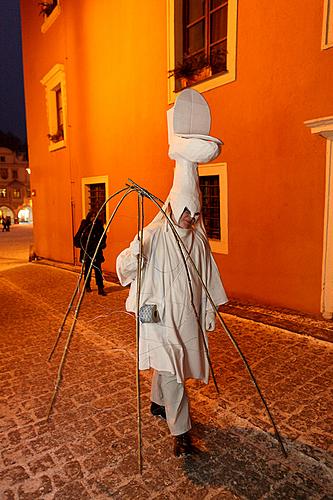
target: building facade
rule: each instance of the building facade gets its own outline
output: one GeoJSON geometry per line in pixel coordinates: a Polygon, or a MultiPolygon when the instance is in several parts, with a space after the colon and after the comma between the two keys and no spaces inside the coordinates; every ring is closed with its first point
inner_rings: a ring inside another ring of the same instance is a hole
{"type": "Polygon", "coordinates": [[[28,162],[23,154],[17,154],[8,148],[0,147],[0,218],[10,216],[12,223],[28,222],[32,222],[32,208],[30,186],[30,178],[28,162]]]}
{"type": "MultiPolygon", "coordinates": [[[[199,166],[204,204],[204,217],[214,254],[230,297],[332,316],[333,310],[333,204],[332,166],[333,114],[333,63],[332,2],[281,1],[277,3],[257,0],[153,0],[120,2],[103,0],[72,2],[68,0],[53,0],[41,17],[33,0],[21,0],[24,70],[28,137],[33,197],[36,254],[51,259],[73,263],[76,258],[72,235],[89,208],[97,206],[132,179],[162,199],[167,196],[173,178],[173,164],[168,158],[166,112],[181,89],[190,86],[203,93],[212,111],[212,134],[224,141],[222,155],[211,165],[199,166]]],[[[131,194],[121,205],[108,231],[105,268],[114,272],[116,255],[129,243],[137,229],[137,199],[131,194]]],[[[144,216],[147,221],[155,215],[156,210],[146,199],[144,216]]],[[[107,206],[104,217],[108,220],[118,200],[114,197],[107,206]]]]}

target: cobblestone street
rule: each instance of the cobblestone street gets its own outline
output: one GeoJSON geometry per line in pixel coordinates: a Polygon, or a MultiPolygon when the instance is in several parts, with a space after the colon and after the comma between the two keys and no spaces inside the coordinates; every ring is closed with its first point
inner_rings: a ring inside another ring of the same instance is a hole
{"type": "MultiPolygon", "coordinates": [[[[178,459],[172,455],[172,441],[165,423],[151,416],[149,410],[150,372],[141,372],[142,436],[143,475],[138,473],[137,442],[135,349],[135,319],[124,311],[124,302],[128,291],[113,283],[106,284],[107,297],[100,297],[92,280],[93,293],[85,295],[68,354],[59,392],[49,422],[46,417],[65,343],[72,320],[70,315],[56,353],[49,364],[47,360],[78,278],[76,273],[37,262],[27,263],[32,228],[14,225],[10,233],[0,234],[1,357],[0,368],[0,498],[8,500],[57,499],[222,499],[333,499],[332,385],[333,375],[333,343],[257,320],[237,315],[237,310],[225,305],[224,320],[236,338],[254,373],[273,415],[288,453],[287,459],[283,456],[262,403],[239,356],[220,326],[210,334],[211,357],[220,393],[216,393],[212,381],[207,386],[194,380],[187,383],[193,420],[193,439],[198,452],[193,457],[178,459]],[[26,259],[21,245],[26,247],[26,259]]],[[[332,322],[317,321],[316,330],[325,330],[325,340],[332,332],[332,322]]],[[[303,316],[299,321],[301,332],[313,329],[313,321],[303,316]]]]}

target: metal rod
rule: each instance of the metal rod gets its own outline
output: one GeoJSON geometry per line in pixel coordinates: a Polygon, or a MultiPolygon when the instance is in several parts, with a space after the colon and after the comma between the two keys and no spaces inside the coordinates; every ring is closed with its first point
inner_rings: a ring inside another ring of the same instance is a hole
{"type": "Polygon", "coordinates": [[[107,201],[111,200],[116,194],[118,194],[126,189],[126,191],[121,198],[117,204],[105,228],[97,246],[94,254],[92,258],[89,270],[87,275],[76,306],[72,323],[70,330],[68,334],[62,357],[60,363],[58,370],[55,386],[51,399],[47,416],[47,420],[49,419],[62,379],[62,373],[66,358],[68,350],[73,334],[76,323],[77,318],[81,303],[84,295],[86,283],[88,278],[89,272],[91,272],[92,264],[95,258],[100,244],[107,230],[120,206],[123,201],[134,189],[129,188],[125,188],[111,196],[107,201]]]}
{"type": "Polygon", "coordinates": [[[140,249],[139,254],[137,257],[137,279],[136,302],[136,378],[137,400],[137,421],[138,463],[139,473],[142,474],[142,441],[141,418],[141,401],[140,394],[141,396],[140,381],[139,356],[140,322],[139,315],[141,291],[141,276],[143,253],[143,233],[144,215],[143,196],[138,192],[138,236],[140,243],[140,249]]]}
{"type": "Polygon", "coordinates": [[[52,349],[50,353],[48,358],[48,362],[50,362],[53,355],[56,349],[62,333],[65,324],[74,302],[76,296],[79,289],[81,280],[83,275],[83,264],[82,264],[80,273],[75,289],[73,293],[62,322],[58,330],[58,333],[52,349]]]}
{"type": "MultiPolygon", "coordinates": [[[[49,363],[55,351],[63,331],[63,329],[74,302],[75,297],[79,289],[84,270],[85,260],[90,257],[87,251],[88,245],[92,231],[92,227],[91,227],[85,248],[81,247],[84,253],[84,256],[79,277],[74,291],[65,314],[62,322],[58,330],[57,336],[52,349],[49,355],[48,359],[49,363]]],[[[125,187],[115,193],[108,198],[103,204],[98,212],[97,217],[106,204],[113,198],[122,192],[128,190],[128,187],[125,187]]],[[[100,240],[99,245],[105,233],[105,232],[104,232],[100,240]]],[[[91,272],[91,267],[88,271],[91,272]]]]}

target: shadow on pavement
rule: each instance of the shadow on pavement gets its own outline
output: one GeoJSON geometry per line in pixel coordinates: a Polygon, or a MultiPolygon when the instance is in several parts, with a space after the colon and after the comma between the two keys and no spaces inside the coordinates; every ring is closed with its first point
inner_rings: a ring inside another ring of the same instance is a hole
{"type": "Polygon", "coordinates": [[[284,443],[288,452],[288,458],[284,457],[277,442],[269,434],[251,429],[245,429],[234,427],[223,430],[203,425],[198,423],[193,430],[193,440],[198,453],[184,459],[183,465],[184,471],[188,477],[194,484],[207,487],[224,487],[233,494],[248,499],[258,499],[262,497],[266,499],[286,498],[290,499],[333,498],[328,496],[333,490],[333,481],[328,463],[333,461],[332,455],[322,450],[306,445],[284,439],[284,443]]]}
{"type": "Polygon", "coordinates": [[[115,292],[123,291],[124,289],[125,288],[120,285],[112,285],[110,286],[106,284],[105,287],[105,291],[107,294],[115,292]]]}

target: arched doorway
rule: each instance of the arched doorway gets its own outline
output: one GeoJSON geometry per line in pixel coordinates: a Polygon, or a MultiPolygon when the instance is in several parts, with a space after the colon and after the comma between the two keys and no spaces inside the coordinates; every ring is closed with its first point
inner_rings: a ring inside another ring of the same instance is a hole
{"type": "Polygon", "coordinates": [[[13,222],[14,224],[14,214],[12,210],[9,207],[5,206],[1,206],[0,209],[0,217],[2,220],[2,217],[10,216],[12,224],[13,222]]]}
{"type": "Polygon", "coordinates": [[[18,222],[21,223],[31,223],[33,219],[32,218],[32,210],[30,206],[24,206],[18,210],[18,222]]]}

